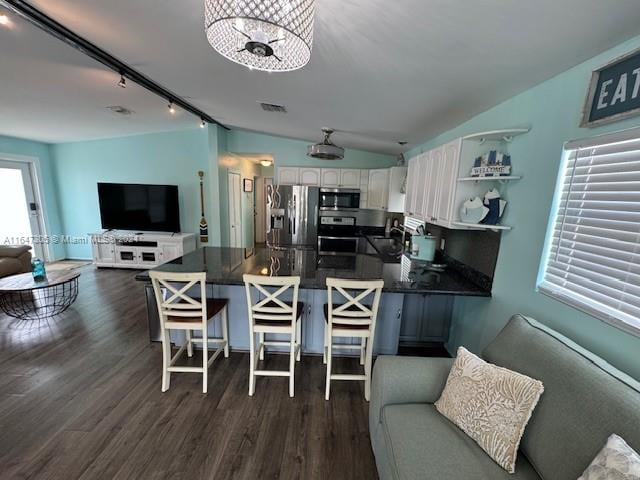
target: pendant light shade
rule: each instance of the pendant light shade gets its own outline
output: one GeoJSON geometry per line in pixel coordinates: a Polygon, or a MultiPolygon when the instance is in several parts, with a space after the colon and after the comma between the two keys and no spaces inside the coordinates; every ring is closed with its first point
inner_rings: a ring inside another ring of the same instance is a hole
{"type": "Polygon", "coordinates": [[[315,0],[204,0],[205,27],[207,38],[212,47],[222,55],[232,61],[254,69],[272,72],[297,70],[309,62],[312,48],[315,7],[315,0]]]}

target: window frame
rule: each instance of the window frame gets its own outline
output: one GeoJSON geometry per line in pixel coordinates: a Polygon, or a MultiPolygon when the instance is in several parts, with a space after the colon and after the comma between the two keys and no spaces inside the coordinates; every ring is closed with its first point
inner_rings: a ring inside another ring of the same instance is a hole
{"type": "Polygon", "coordinates": [[[564,144],[555,187],[553,200],[546,229],[544,245],[540,261],[538,276],[536,283],[536,291],[573,308],[589,315],[617,328],[640,338],[640,319],[603,304],[590,300],[579,293],[544,280],[552,251],[555,228],[560,214],[565,214],[559,210],[562,204],[561,199],[567,174],[572,175],[567,170],[571,154],[575,150],[634,140],[640,140],[640,127],[625,130],[568,142],[564,144]],[[635,323],[631,323],[626,319],[632,318],[635,323]]]}

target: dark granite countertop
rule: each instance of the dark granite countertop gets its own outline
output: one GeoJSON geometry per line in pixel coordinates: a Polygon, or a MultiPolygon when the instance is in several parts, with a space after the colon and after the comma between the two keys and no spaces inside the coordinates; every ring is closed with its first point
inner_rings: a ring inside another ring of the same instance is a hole
{"type": "MultiPolygon", "coordinates": [[[[203,247],[152,270],[180,272],[207,272],[207,282],[225,285],[243,285],[242,275],[246,273],[268,275],[301,275],[301,289],[326,289],[326,277],[334,277],[354,279],[384,279],[384,291],[399,293],[435,294],[491,297],[490,289],[483,288],[469,280],[455,269],[448,269],[443,272],[428,271],[424,266],[403,256],[400,263],[385,263],[375,255],[363,254],[352,256],[332,256],[318,255],[316,251],[298,248],[274,249],[263,247],[248,249],[217,247],[203,247]]],[[[144,271],[136,275],[136,280],[149,281],[148,272],[144,271]]]]}

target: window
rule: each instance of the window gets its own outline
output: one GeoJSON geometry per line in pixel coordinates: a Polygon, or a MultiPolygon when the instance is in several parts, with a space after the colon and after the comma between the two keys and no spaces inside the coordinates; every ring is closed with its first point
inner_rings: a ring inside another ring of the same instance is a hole
{"type": "Polygon", "coordinates": [[[547,237],[539,286],[539,291],[632,333],[640,336],[640,128],[588,139],[566,143],[547,237]]]}

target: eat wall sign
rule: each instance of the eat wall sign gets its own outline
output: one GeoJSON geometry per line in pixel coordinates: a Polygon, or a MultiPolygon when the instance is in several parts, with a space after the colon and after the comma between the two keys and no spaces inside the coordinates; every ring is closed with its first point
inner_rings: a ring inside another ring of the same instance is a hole
{"type": "Polygon", "coordinates": [[[640,49],[618,58],[597,70],[593,71],[580,127],[590,127],[616,121],[640,114],[640,49]]]}

